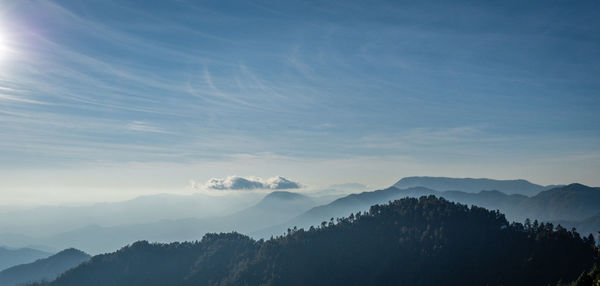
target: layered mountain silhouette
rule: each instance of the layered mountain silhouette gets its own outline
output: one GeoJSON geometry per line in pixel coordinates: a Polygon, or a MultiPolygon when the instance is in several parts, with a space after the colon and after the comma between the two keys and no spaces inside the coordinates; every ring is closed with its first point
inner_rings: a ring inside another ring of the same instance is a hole
{"type": "Polygon", "coordinates": [[[586,219],[571,221],[555,221],[555,223],[575,228],[581,233],[588,233],[595,234],[599,241],[600,239],[600,212],[586,219]]]}
{"type": "Polygon", "coordinates": [[[585,233],[597,233],[600,229],[600,224],[594,225],[595,220],[591,216],[600,212],[600,189],[577,184],[572,184],[543,191],[532,197],[515,194],[510,195],[497,191],[480,191],[476,193],[471,193],[459,191],[438,191],[423,187],[416,187],[405,189],[400,189],[394,186],[386,189],[349,195],[324,206],[318,206],[295,218],[280,225],[273,226],[251,233],[257,237],[265,238],[283,233],[290,225],[305,228],[334,218],[346,216],[353,212],[367,210],[371,205],[384,203],[405,197],[417,197],[425,195],[434,195],[446,198],[451,201],[458,202],[469,205],[475,205],[504,212],[510,220],[523,221],[528,218],[544,221],[562,222],[565,227],[575,227],[580,220],[589,219],[584,229],[585,233]]]}
{"type": "Polygon", "coordinates": [[[56,254],[46,258],[40,259],[31,263],[18,265],[4,270],[0,272],[0,285],[5,286],[15,286],[40,281],[48,281],[56,279],[59,275],[72,268],[88,260],[92,257],[81,251],[74,249],[66,249],[56,254]]]}
{"type": "Polygon", "coordinates": [[[0,247],[0,270],[3,270],[12,266],[32,262],[39,259],[48,257],[52,255],[52,253],[30,248],[23,248],[15,249],[0,247]]]}
{"type": "Polygon", "coordinates": [[[201,218],[228,215],[257,203],[261,198],[260,194],[250,194],[223,196],[211,196],[203,194],[184,195],[166,194],[158,194],[138,197],[134,199],[120,202],[100,203],[87,206],[44,206],[31,209],[25,209],[5,212],[0,217],[0,243],[17,246],[21,243],[25,245],[34,243],[32,237],[47,236],[64,232],[91,225],[113,226],[129,224],[139,224],[153,222],[160,220],[171,220],[185,218],[201,218]]]}
{"type": "Polygon", "coordinates": [[[416,197],[438,193],[436,191],[421,187],[410,188],[402,190],[395,187],[391,187],[386,189],[369,192],[364,192],[357,194],[352,194],[338,199],[326,205],[315,207],[300,215],[284,223],[256,231],[252,233],[253,236],[261,238],[267,238],[274,235],[280,235],[288,228],[292,226],[299,228],[306,228],[319,224],[323,221],[328,221],[332,218],[343,217],[355,212],[368,210],[372,205],[384,203],[405,197],[416,197]]]}
{"type": "MultiPolygon", "coordinates": [[[[592,238],[582,237],[578,234],[550,224],[510,224],[501,213],[477,207],[469,207],[431,196],[418,198],[407,198],[384,205],[374,205],[366,212],[329,222],[308,230],[290,230],[286,235],[265,241],[257,241],[243,235],[235,233],[205,235],[201,241],[165,244],[137,242],[116,252],[93,257],[90,261],[67,272],[54,281],[42,285],[57,286],[85,286],[234,285],[551,285],[561,281],[572,281],[600,260],[592,238]]],[[[391,187],[387,192],[399,190],[391,187]]]]}
{"type": "Polygon", "coordinates": [[[556,220],[561,219],[574,220],[578,220],[592,216],[600,212],[600,188],[589,187],[581,184],[570,184],[570,185],[556,188],[542,192],[526,201],[520,206],[525,210],[529,210],[529,215],[543,220],[556,220]]]}
{"type": "MultiPolygon", "coordinates": [[[[248,234],[257,238],[267,238],[280,235],[291,227],[306,228],[317,225],[332,218],[343,217],[355,212],[368,210],[370,206],[406,197],[417,197],[425,195],[436,195],[452,201],[503,211],[509,220],[522,222],[527,218],[558,223],[567,228],[575,227],[583,233],[597,233],[600,228],[597,217],[600,212],[600,191],[596,188],[589,187],[579,184],[573,184],[540,191],[532,196],[517,194],[507,194],[498,190],[482,190],[475,192],[476,189],[498,187],[526,190],[535,190],[547,188],[521,180],[461,179],[425,177],[411,177],[402,179],[394,186],[386,189],[347,195],[333,201],[318,199],[301,194],[282,191],[277,191],[265,196],[254,205],[228,215],[202,218],[195,217],[168,219],[145,223],[125,223],[139,219],[126,219],[122,225],[101,225],[93,224],[52,235],[33,238],[20,238],[26,244],[48,245],[57,249],[74,247],[93,254],[109,252],[139,240],[166,242],[188,240],[195,240],[208,232],[226,232],[235,231],[248,234]],[[396,185],[427,183],[447,192],[420,186],[401,189],[396,185]],[[467,185],[473,192],[451,189],[467,185]],[[440,185],[448,180],[449,185],[440,185]]],[[[156,199],[160,196],[154,197],[144,197],[124,203],[155,210],[163,211],[156,199]]],[[[172,208],[171,204],[181,202],[183,197],[164,196],[165,200],[174,200],[166,204],[172,208]]],[[[210,198],[208,202],[199,203],[197,208],[202,208],[211,202],[216,203],[221,200],[210,198]]],[[[123,214],[122,204],[115,204],[117,213],[123,214]]],[[[191,208],[194,203],[185,203],[184,208],[191,208]]],[[[11,234],[11,239],[20,237],[11,234]]],[[[137,215],[143,213],[136,208],[137,215]]],[[[192,202],[200,197],[193,196],[192,202]]],[[[167,217],[174,214],[167,211],[167,217]]],[[[188,209],[184,213],[193,214],[188,209]]],[[[105,205],[98,209],[106,209],[105,205]]]]}
{"type": "Polygon", "coordinates": [[[188,240],[195,240],[208,232],[225,232],[236,231],[249,234],[260,239],[283,234],[289,227],[307,228],[338,217],[343,217],[355,212],[368,210],[371,205],[384,203],[406,197],[417,197],[425,195],[436,195],[452,201],[499,210],[506,214],[509,220],[522,222],[527,218],[558,223],[568,228],[576,227],[584,233],[597,233],[600,227],[592,217],[600,212],[600,191],[596,188],[589,187],[579,184],[573,184],[542,191],[531,197],[518,194],[508,194],[495,190],[480,191],[475,193],[460,191],[439,191],[421,186],[403,189],[394,186],[386,189],[349,195],[320,206],[308,196],[291,192],[277,191],[267,195],[255,205],[226,216],[203,218],[192,218],[172,219],[140,224],[126,224],[115,226],[107,226],[91,225],[33,241],[29,243],[45,244],[61,249],[73,247],[95,254],[109,252],[138,240],[164,242],[188,240]]]}
{"type": "Polygon", "coordinates": [[[255,205],[227,216],[204,218],[189,218],[173,220],[164,220],[152,223],[142,224],[131,224],[108,227],[93,225],[62,233],[42,240],[47,244],[62,248],[73,247],[97,254],[116,250],[122,246],[140,240],[146,240],[162,242],[189,240],[195,240],[209,232],[227,232],[231,231],[248,232],[276,224],[281,224],[315,206],[314,202],[308,197],[300,194],[283,191],[276,191],[267,195],[255,205]]]}
{"type": "Polygon", "coordinates": [[[542,191],[557,187],[555,186],[541,186],[522,179],[518,180],[498,180],[483,178],[459,178],[437,177],[405,177],[393,185],[398,188],[403,189],[414,187],[423,187],[439,191],[445,191],[454,190],[472,193],[477,193],[486,190],[494,190],[502,192],[506,194],[518,194],[532,196],[542,191]]]}

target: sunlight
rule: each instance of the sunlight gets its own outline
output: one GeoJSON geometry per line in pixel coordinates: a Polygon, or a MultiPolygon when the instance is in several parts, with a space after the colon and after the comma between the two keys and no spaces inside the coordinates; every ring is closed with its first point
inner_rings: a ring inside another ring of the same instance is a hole
{"type": "Polygon", "coordinates": [[[7,34],[4,30],[0,28],[0,62],[5,60],[8,56],[9,51],[8,44],[7,34]]]}

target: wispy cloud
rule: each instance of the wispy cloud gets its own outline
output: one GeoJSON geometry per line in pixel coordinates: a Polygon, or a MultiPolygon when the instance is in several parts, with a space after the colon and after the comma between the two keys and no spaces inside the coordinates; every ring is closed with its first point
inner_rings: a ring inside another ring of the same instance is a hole
{"type": "MultiPolygon", "coordinates": [[[[588,25],[593,15],[574,4],[572,13],[558,23],[548,11],[561,11],[560,7],[548,7],[547,12],[517,8],[509,21],[491,6],[459,4],[453,11],[462,12],[460,20],[446,12],[447,7],[393,2],[370,5],[361,1],[331,2],[316,7],[303,1],[262,3],[238,2],[239,10],[219,2],[178,1],[163,9],[164,0],[147,6],[134,1],[68,1],[10,0],[0,7],[3,29],[10,32],[10,54],[0,68],[0,167],[9,169],[18,164],[31,166],[40,163],[55,166],[66,160],[81,164],[89,162],[178,162],[220,161],[223,172],[206,174],[205,178],[236,173],[250,173],[254,165],[266,166],[272,157],[284,158],[285,163],[301,161],[311,177],[322,177],[350,161],[350,166],[375,178],[395,172],[397,162],[426,160],[469,163],[485,157],[486,163],[514,159],[568,156],[578,149],[581,154],[598,154],[598,128],[598,52],[597,28],[588,25]],[[321,160],[336,161],[324,168],[311,167],[321,160]],[[376,163],[390,157],[385,166],[376,163]]],[[[277,174],[279,168],[257,174],[277,174]]]]}
{"type": "Polygon", "coordinates": [[[372,134],[362,137],[359,144],[364,147],[371,148],[383,148],[406,147],[411,146],[434,147],[445,146],[455,144],[479,142],[496,142],[509,140],[508,138],[493,134],[481,126],[458,126],[460,127],[438,128],[414,128],[392,134],[372,134]]]}
{"type": "Polygon", "coordinates": [[[39,101],[30,99],[20,96],[5,94],[1,94],[0,92],[0,100],[4,100],[18,102],[22,103],[39,104],[46,104],[43,102],[39,101]]]}
{"type": "Polygon", "coordinates": [[[126,128],[129,130],[143,132],[164,133],[170,133],[158,127],[152,125],[151,123],[143,121],[133,121],[128,124],[127,124],[126,128]]]}

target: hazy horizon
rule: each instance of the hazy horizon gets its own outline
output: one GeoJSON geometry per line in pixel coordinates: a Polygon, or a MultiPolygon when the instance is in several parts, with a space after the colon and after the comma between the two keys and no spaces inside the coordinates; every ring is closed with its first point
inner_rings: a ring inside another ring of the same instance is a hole
{"type": "Polygon", "coordinates": [[[579,183],[600,187],[600,27],[597,1],[568,2],[552,1],[477,3],[468,1],[398,2],[223,1],[211,2],[175,1],[58,1],[10,0],[0,2],[0,194],[3,205],[29,205],[116,201],[157,193],[190,194],[213,178],[233,176],[269,178],[280,176],[302,185],[304,191],[352,181],[375,189],[389,186],[404,176],[478,177],[500,179],[525,179],[540,185],[579,183]]]}

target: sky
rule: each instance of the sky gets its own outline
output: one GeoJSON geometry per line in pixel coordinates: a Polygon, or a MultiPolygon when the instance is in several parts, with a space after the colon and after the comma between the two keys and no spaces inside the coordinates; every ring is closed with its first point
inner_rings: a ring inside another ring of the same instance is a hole
{"type": "Polygon", "coordinates": [[[223,180],[231,176],[260,177],[264,181],[281,176],[310,189],[348,182],[358,182],[374,188],[389,186],[402,177],[415,175],[525,179],[540,184],[581,183],[600,187],[600,5],[599,1],[258,1],[185,1],[67,0],[61,1],[1,0],[0,5],[0,196],[3,204],[46,204],[127,199],[145,193],[192,193],[212,178],[223,180]]]}

